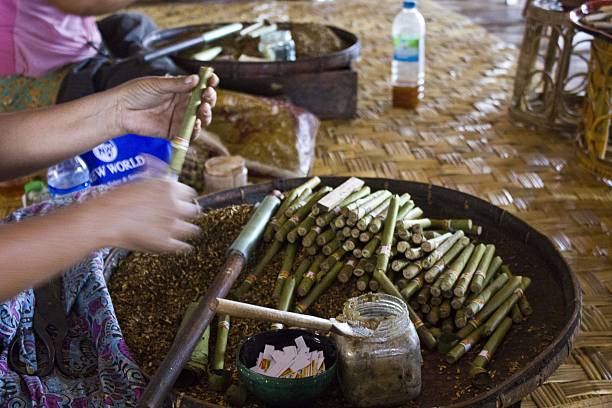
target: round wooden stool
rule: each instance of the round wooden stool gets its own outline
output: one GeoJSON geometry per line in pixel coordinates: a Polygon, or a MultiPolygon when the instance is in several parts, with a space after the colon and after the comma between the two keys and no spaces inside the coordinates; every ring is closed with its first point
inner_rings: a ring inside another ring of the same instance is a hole
{"type": "Polygon", "coordinates": [[[513,96],[509,112],[513,119],[529,124],[548,129],[574,132],[580,122],[587,72],[589,36],[576,37],[576,31],[569,18],[569,13],[561,2],[554,0],[533,0],[526,6],[525,13],[527,20],[516,73],[513,96]]]}
{"type": "Polygon", "coordinates": [[[592,34],[594,38],[591,47],[591,54],[584,107],[582,118],[583,131],[578,136],[578,144],[580,148],[578,155],[583,164],[593,172],[612,183],[612,146],[610,136],[610,128],[612,116],[612,35],[610,31],[604,31],[580,22],[584,16],[594,13],[600,6],[612,6],[612,1],[599,1],[585,4],[571,13],[571,19],[578,29],[592,34]]]}

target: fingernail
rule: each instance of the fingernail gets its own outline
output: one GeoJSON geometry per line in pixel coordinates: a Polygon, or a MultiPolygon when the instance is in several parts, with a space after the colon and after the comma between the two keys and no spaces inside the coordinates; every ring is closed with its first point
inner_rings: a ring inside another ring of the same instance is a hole
{"type": "Polygon", "coordinates": [[[196,84],[198,80],[198,76],[196,75],[189,75],[185,80],[185,84],[196,84]]]}

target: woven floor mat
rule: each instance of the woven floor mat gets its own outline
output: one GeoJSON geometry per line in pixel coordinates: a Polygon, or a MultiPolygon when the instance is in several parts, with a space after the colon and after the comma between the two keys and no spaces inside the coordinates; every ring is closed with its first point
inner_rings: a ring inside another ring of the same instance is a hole
{"type": "Polygon", "coordinates": [[[524,400],[524,406],[604,407],[612,404],[612,373],[610,369],[612,354],[612,262],[609,255],[612,245],[612,189],[589,174],[576,160],[574,142],[556,135],[517,126],[508,119],[507,108],[514,76],[517,51],[460,15],[445,10],[430,0],[420,0],[419,6],[427,20],[427,53],[426,98],[416,113],[392,109],[390,105],[390,28],[392,19],[402,3],[395,0],[351,0],[332,3],[288,2],[158,6],[138,8],[150,15],[162,28],[204,22],[243,20],[266,16],[273,20],[311,21],[333,24],[357,33],[363,44],[362,58],[355,66],[359,73],[359,118],[353,121],[324,122],[319,135],[314,174],[374,176],[420,181],[457,189],[480,197],[517,215],[547,235],[562,253],[580,280],[585,296],[582,330],[572,355],[545,384],[524,400]]]}

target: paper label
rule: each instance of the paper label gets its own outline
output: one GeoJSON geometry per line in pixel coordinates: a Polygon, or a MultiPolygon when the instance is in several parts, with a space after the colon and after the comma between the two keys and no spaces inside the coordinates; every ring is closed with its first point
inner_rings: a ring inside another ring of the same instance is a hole
{"type": "Polygon", "coordinates": [[[245,279],[245,283],[246,282],[251,285],[255,283],[257,279],[257,276],[253,274],[249,274],[245,279]]]}
{"type": "Polygon", "coordinates": [[[218,325],[220,328],[224,328],[224,329],[228,330],[230,329],[230,325],[229,321],[225,320],[221,320],[218,325]]]}
{"type": "Polygon", "coordinates": [[[380,254],[389,255],[391,254],[391,246],[389,245],[382,245],[380,248],[380,254]]]}
{"type": "Polygon", "coordinates": [[[484,349],[477,355],[483,358],[488,362],[490,357],[489,352],[488,350],[484,349]]]}
{"type": "Polygon", "coordinates": [[[306,278],[313,279],[315,277],[315,273],[312,271],[308,271],[305,276],[306,278]]]}
{"type": "Polygon", "coordinates": [[[279,274],[278,279],[283,280],[288,278],[289,274],[289,272],[287,271],[281,271],[279,274]]]}
{"type": "Polygon", "coordinates": [[[472,348],[472,344],[466,339],[465,339],[460,342],[460,343],[464,349],[466,353],[472,348]]]}

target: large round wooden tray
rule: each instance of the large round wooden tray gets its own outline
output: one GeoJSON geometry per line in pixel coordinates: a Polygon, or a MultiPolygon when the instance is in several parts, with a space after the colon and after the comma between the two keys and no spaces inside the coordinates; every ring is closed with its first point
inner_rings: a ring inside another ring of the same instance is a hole
{"type": "MultiPolygon", "coordinates": [[[[372,178],[363,180],[374,189],[387,189],[395,193],[409,192],[416,203],[432,218],[472,218],[475,223],[484,227],[482,238],[484,242],[495,244],[499,254],[516,274],[528,276],[533,280],[528,293],[534,313],[529,320],[529,324],[539,324],[554,328],[553,334],[538,354],[525,356],[525,363],[503,379],[496,387],[455,403],[428,400],[423,396],[433,394],[424,392],[418,401],[420,407],[442,406],[451,408],[468,407],[505,407],[512,406],[537,387],[556,370],[568,355],[579,327],[580,317],[581,294],[577,280],[561,256],[547,238],[513,215],[478,198],[452,190],[422,183],[372,178]]],[[[235,189],[200,197],[199,202],[203,209],[221,208],[229,205],[258,202],[273,189],[286,191],[302,183],[307,179],[289,179],[235,189]]],[[[511,337],[501,346],[492,363],[494,370],[496,362],[509,358],[518,353],[528,353],[534,337],[526,335],[511,337]]],[[[423,388],[452,386],[447,378],[439,373],[437,369],[426,361],[423,371],[423,388]]],[[[323,185],[337,186],[347,178],[341,177],[321,177],[323,185]]],[[[183,407],[205,407],[211,405],[184,398],[180,401],[183,407]]],[[[109,275],[113,268],[110,264],[106,269],[109,275]]]]}
{"type": "MultiPolygon", "coordinates": [[[[250,62],[219,60],[215,60],[204,63],[178,54],[172,56],[173,60],[188,72],[197,72],[200,66],[204,65],[211,66],[219,77],[225,80],[243,80],[247,78],[270,77],[318,72],[349,68],[352,61],[358,58],[361,48],[360,42],[354,34],[334,26],[328,26],[336,35],[346,43],[346,48],[337,52],[315,57],[305,58],[300,58],[295,61],[280,61],[250,62]]],[[[156,49],[162,44],[170,44],[174,38],[187,36],[191,33],[200,34],[228,23],[220,23],[218,24],[210,24],[194,25],[155,31],[144,39],[143,44],[147,49],[156,49]]],[[[292,23],[277,23],[281,29],[290,29],[292,23]]],[[[245,27],[253,23],[243,22],[245,27]]]]}

